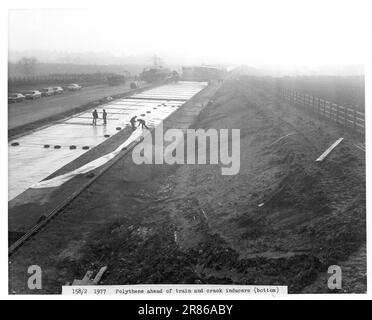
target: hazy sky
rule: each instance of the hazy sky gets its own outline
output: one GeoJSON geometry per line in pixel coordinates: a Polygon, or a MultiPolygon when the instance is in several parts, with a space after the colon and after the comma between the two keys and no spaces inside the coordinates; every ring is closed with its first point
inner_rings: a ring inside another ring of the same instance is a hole
{"type": "Polygon", "coordinates": [[[228,63],[271,63],[278,64],[358,63],[363,62],[370,54],[372,1],[355,0],[351,1],[314,0],[304,1],[299,0],[215,1],[145,1],[136,0],[117,9],[48,9],[10,10],[9,15],[9,50],[51,50],[77,52],[108,52],[118,56],[148,53],[172,55],[179,57],[199,57],[203,59],[228,63]]]}

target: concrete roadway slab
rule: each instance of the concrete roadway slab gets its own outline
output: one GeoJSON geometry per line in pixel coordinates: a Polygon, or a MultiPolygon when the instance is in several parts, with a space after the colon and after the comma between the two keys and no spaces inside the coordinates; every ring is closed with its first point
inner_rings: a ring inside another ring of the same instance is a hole
{"type": "Polygon", "coordinates": [[[60,95],[53,96],[35,100],[27,100],[19,103],[9,104],[8,107],[8,130],[36,121],[68,111],[95,100],[103,98],[108,96],[122,93],[130,90],[130,84],[129,82],[123,85],[111,87],[106,85],[99,85],[86,87],[79,91],[67,91],[60,95]]]}
{"type": "Polygon", "coordinates": [[[137,97],[144,94],[143,100],[126,98],[108,103],[79,114],[55,124],[9,142],[9,180],[8,185],[9,191],[8,200],[12,199],[26,190],[32,185],[44,179],[60,168],[81,156],[88,151],[82,147],[93,148],[118,132],[117,128],[123,128],[128,125],[130,118],[136,115],[140,118],[144,118],[150,127],[158,124],[181,106],[184,102],[171,99],[177,99],[181,96],[187,100],[204,88],[207,83],[193,82],[178,82],[180,83],[166,85],[135,95],[137,97]],[[96,108],[100,118],[96,126],[92,126],[92,112],[96,108]],[[103,125],[102,114],[104,108],[108,114],[107,125],[103,125]],[[162,96],[165,100],[152,100],[162,96]],[[11,145],[15,142],[19,143],[18,147],[11,145]],[[74,145],[76,149],[69,148],[74,145]],[[44,148],[47,144],[50,148],[44,148]],[[61,147],[56,150],[55,146],[61,147]],[[151,100],[146,100],[147,96],[151,100]]]}

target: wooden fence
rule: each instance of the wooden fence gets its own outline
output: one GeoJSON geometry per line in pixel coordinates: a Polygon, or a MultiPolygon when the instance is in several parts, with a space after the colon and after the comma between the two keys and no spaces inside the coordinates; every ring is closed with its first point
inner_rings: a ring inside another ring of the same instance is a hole
{"type": "Polygon", "coordinates": [[[327,118],[332,121],[345,128],[351,129],[353,131],[364,136],[365,130],[365,113],[356,110],[345,106],[341,106],[326,100],[310,95],[297,92],[289,89],[279,88],[279,96],[283,98],[291,104],[297,107],[306,108],[307,110],[317,114],[322,117],[327,118]]]}

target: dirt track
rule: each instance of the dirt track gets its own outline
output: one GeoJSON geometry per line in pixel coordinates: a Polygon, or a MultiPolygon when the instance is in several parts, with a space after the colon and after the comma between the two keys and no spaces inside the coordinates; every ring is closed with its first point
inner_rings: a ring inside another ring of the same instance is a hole
{"type": "Polygon", "coordinates": [[[322,277],[329,265],[342,263],[358,270],[358,279],[352,271],[344,274],[348,292],[364,292],[366,287],[364,245],[365,241],[365,164],[364,153],[354,147],[356,138],[327,122],[315,118],[279,101],[266,90],[244,80],[228,80],[215,96],[213,105],[204,109],[194,127],[199,128],[239,128],[241,132],[241,168],[237,176],[221,176],[219,165],[152,166],[148,165],[136,166],[129,157],[112,167],[76,200],[55,221],[28,243],[10,260],[10,292],[26,292],[23,273],[28,264],[39,264],[43,270],[43,292],[59,293],[61,285],[75,278],[81,278],[88,269],[97,270],[105,264],[109,267],[102,284],[166,283],[220,283],[288,285],[290,292],[328,292],[322,277]],[[315,163],[315,159],[340,136],[346,138],[323,163],[315,163]]]}

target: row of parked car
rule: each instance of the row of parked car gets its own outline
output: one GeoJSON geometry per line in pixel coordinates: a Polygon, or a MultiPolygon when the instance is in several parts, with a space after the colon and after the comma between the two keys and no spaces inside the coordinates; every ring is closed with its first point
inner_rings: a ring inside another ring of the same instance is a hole
{"type": "MultiPolygon", "coordinates": [[[[65,90],[61,87],[48,87],[38,90],[32,90],[22,93],[13,93],[9,94],[8,99],[8,103],[11,103],[20,102],[26,99],[38,99],[42,97],[52,96],[53,95],[62,94],[65,90]]],[[[80,85],[76,84],[71,84],[65,87],[68,91],[76,91],[81,89],[82,88],[80,85]]]]}

